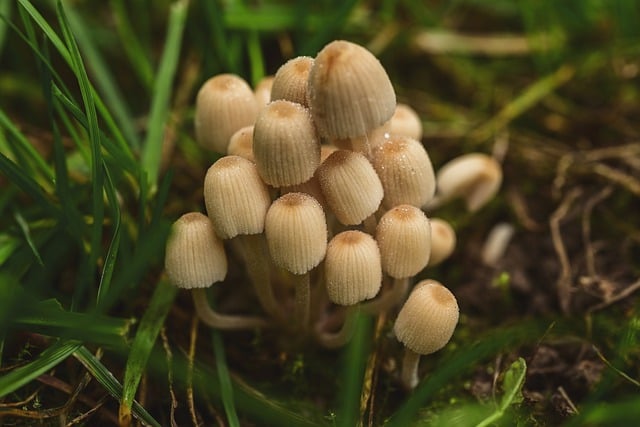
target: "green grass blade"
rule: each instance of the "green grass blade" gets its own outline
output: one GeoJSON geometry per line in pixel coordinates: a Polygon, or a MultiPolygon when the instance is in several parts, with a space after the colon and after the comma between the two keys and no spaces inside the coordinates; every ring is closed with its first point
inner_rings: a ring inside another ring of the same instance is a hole
{"type": "MultiPolygon", "coordinates": [[[[85,346],[81,346],[72,354],[107,391],[113,397],[118,400],[122,399],[123,386],[116,380],[116,378],[85,346]]],[[[155,427],[161,426],[138,402],[134,401],[132,407],[132,414],[142,422],[155,427]]]]}
{"type": "Polygon", "coordinates": [[[27,384],[67,359],[70,355],[80,347],[80,343],[76,341],[60,341],[45,350],[33,361],[27,364],[11,370],[0,378],[0,397],[3,397],[10,393],[27,384]]]}
{"type": "Polygon", "coordinates": [[[247,46],[251,72],[251,79],[253,87],[265,76],[265,68],[263,52],[260,43],[259,33],[256,31],[250,31],[247,37],[247,46]]]}
{"type": "Polygon", "coordinates": [[[24,172],[24,170],[17,165],[2,153],[0,153],[0,172],[4,173],[9,179],[9,180],[15,184],[24,192],[36,201],[46,212],[50,212],[52,216],[57,216],[59,211],[58,206],[55,205],[50,201],[45,192],[33,178],[24,172]]]}
{"type": "Polygon", "coordinates": [[[14,218],[20,229],[28,245],[32,251],[37,262],[40,266],[45,267],[43,262],[40,254],[32,238],[29,225],[22,215],[18,209],[14,213],[14,218]]]}
{"type": "Polygon", "coordinates": [[[15,0],[0,0],[0,16],[7,18],[0,21],[0,55],[1,55],[5,44],[6,36],[8,29],[7,22],[11,20],[12,10],[12,6],[15,0]]]}
{"type": "Polygon", "coordinates": [[[148,307],[141,321],[128,356],[124,377],[124,384],[121,401],[120,414],[121,418],[130,416],[131,408],[140,380],[146,369],[147,363],[155,342],[169,310],[177,293],[177,288],[165,280],[161,280],[155,290],[148,307]]]}
{"type": "Polygon", "coordinates": [[[174,78],[179,58],[182,38],[188,10],[188,0],[178,0],[171,8],[166,41],[153,92],[153,97],[147,129],[147,135],[145,139],[141,158],[143,170],[147,173],[147,177],[151,188],[155,188],[160,165],[164,132],[166,127],[170,104],[174,78]]]}
{"type": "MultiPolygon", "coordinates": [[[[103,187],[104,178],[103,169],[103,162],[100,141],[100,133],[94,99],[86,70],[75,39],[68,22],[61,2],[57,2],[57,13],[63,35],[71,57],[72,70],[78,80],[83,101],[88,124],[88,132],[91,149],[91,173],[92,195],[92,209],[93,223],[91,231],[90,248],[88,263],[91,267],[95,266],[101,253],[104,214],[103,187]]],[[[87,276],[85,285],[91,283],[91,275],[87,276]]]]}
{"type": "Polygon", "coordinates": [[[108,170],[105,166],[104,172],[105,174],[105,190],[109,205],[112,211],[113,227],[113,234],[105,259],[100,281],[98,286],[97,303],[101,307],[105,295],[109,293],[111,282],[120,245],[121,227],[121,218],[120,203],[117,197],[115,188],[108,170]]]}
{"type": "Polygon", "coordinates": [[[227,422],[230,427],[239,427],[240,425],[234,401],[233,389],[224,351],[224,346],[221,335],[219,331],[213,330],[212,335],[213,347],[217,372],[220,383],[220,391],[224,409],[227,417],[227,422]]]}
{"type": "Polygon", "coordinates": [[[510,366],[504,376],[502,387],[504,393],[498,406],[493,413],[477,424],[477,427],[487,427],[497,422],[506,412],[511,405],[522,401],[522,387],[524,383],[526,375],[526,362],[520,357],[510,366]]]}
{"type": "Polygon", "coordinates": [[[113,77],[113,73],[109,69],[98,48],[94,42],[89,31],[80,17],[70,6],[65,12],[68,18],[71,27],[84,56],[86,59],[86,63],[91,65],[91,71],[97,85],[106,104],[112,111],[118,125],[125,137],[134,148],[138,148],[140,143],[138,135],[135,130],[135,126],[132,113],[130,112],[123,96],[113,77]]]}

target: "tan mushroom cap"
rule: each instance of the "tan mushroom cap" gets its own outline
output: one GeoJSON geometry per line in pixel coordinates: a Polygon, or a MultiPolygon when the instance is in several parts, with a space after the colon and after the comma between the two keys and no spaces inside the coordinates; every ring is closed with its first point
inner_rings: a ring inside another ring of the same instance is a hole
{"type": "Polygon", "coordinates": [[[336,150],[328,156],[318,169],[318,176],[325,199],[338,220],[345,225],[356,225],[362,222],[377,210],[383,197],[383,187],[372,165],[362,154],[346,150],[336,150]]]}
{"type": "Polygon", "coordinates": [[[269,103],[271,99],[271,92],[275,76],[269,75],[262,78],[257,84],[254,90],[254,94],[260,109],[269,103]]]}
{"type": "Polygon", "coordinates": [[[438,196],[443,202],[458,197],[464,198],[468,210],[472,212],[477,210],[493,198],[499,189],[502,181],[502,170],[500,164],[492,157],[482,153],[470,153],[458,157],[448,162],[438,170],[436,176],[438,196]]]}
{"type": "Polygon", "coordinates": [[[208,215],[211,220],[218,235],[224,239],[229,239],[241,234],[246,235],[263,233],[266,212],[271,203],[268,188],[260,178],[254,163],[240,156],[226,156],[217,160],[208,170],[205,176],[204,187],[204,197],[208,215]]]}
{"type": "Polygon", "coordinates": [[[436,186],[436,177],[429,156],[422,143],[412,138],[400,135],[391,134],[383,143],[373,150],[372,163],[382,183],[384,190],[383,205],[388,208],[401,204],[410,204],[414,206],[421,207],[434,197],[436,186]]]}
{"type": "Polygon", "coordinates": [[[456,244],[456,235],[454,230],[448,222],[440,218],[430,218],[431,230],[431,254],[429,259],[428,266],[433,266],[437,265],[449,257],[454,251],[456,244]]]}
{"type": "Polygon", "coordinates": [[[446,287],[434,280],[425,280],[418,283],[401,309],[394,324],[394,332],[397,338],[401,342],[409,349],[418,354],[427,355],[439,350],[447,344],[452,336],[459,319],[459,308],[455,297],[446,287]]]}
{"type": "Polygon", "coordinates": [[[237,155],[253,162],[255,162],[253,151],[253,132],[254,126],[250,125],[242,128],[237,131],[231,136],[227,149],[227,155],[237,155]]]}
{"type": "Polygon", "coordinates": [[[404,204],[392,208],[381,217],[376,229],[376,237],[381,255],[383,272],[394,278],[403,278],[412,277],[424,269],[429,260],[431,248],[431,230],[429,220],[421,210],[411,205],[404,204]]]}
{"type": "Polygon", "coordinates": [[[172,226],[171,233],[166,243],[165,262],[165,269],[170,281],[177,287],[186,289],[210,287],[215,282],[224,280],[227,272],[227,260],[222,241],[216,235],[212,224],[208,217],[201,213],[193,212],[182,215],[172,226]]]}
{"type": "Polygon", "coordinates": [[[333,303],[347,306],[356,304],[376,296],[380,289],[382,281],[380,254],[377,244],[371,235],[355,230],[348,230],[340,233],[333,237],[328,245],[324,264],[325,268],[327,290],[329,298],[333,303]]]}
{"type": "Polygon", "coordinates": [[[328,232],[324,213],[319,203],[310,195],[303,193],[287,193],[273,202],[267,213],[265,224],[265,233],[270,254],[275,264],[297,275],[306,273],[318,265],[323,259],[326,253],[328,232]]]}
{"type": "Polygon", "coordinates": [[[362,46],[338,39],[326,45],[317,55],[309,75],[309,105],[320,135],[330,140],[360,136],[381,125],[391,118],[395,110],[396,100],[394,91],[386,71],[374,55],[362,46]]]}
{"type": "Polygon", "coordinates": [[[409,137],[419,141],[422,139],[423,133],[422,122],[417,112],[413,108],[406,104],[398,103],[395,111],[389,123],[389,132],[392,134],[401,135],[409,137]]]}
{"type": "Polygon", "coordinates": [[[284,100],[278,100],[269,103],[259,114],[254,127],[253,142],[253,152],[256,164],[261,177],[266,183],[275,187],[289,186],[303,183],[312,177],[320,162],[320,144],[308,109],[299,104],[284,100]]]}
{"type": "Polygon", "coordinates": [[[240,128],[254,123],[259,108],[253,92],[248,84],[241,77],[231,74],[222,74],[213,77],[206,81],[200,89],[196,98],[195,121],[196,140],[205,148],[220,153],[226,153],[230,137],[240,128]]]}
{"type": "Polygon", "coordinates": [[[307,89],[309,73],[314,61],[313,58],[305,56],[299,56],[288,61],[279,68],[275,75],[271,92],[271,101],[283,99],[297,103],[307,107],[308,92],[307,89]]]}

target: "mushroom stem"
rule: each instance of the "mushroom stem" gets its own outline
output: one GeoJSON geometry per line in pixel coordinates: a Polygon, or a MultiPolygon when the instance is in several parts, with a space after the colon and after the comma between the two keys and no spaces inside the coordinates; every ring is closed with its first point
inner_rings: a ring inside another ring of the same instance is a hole
{"type": "Polygon", "coordinates": [[[409,286],[409,277],[403,278],[394,278],[391,289],[384,292],[376,298],[363,303],[361,305],[363,312],[373,314],[378,314],[389,309],[394,306],[402,302],[406,296],[409,286]]]}
{"type": "Polygon", "coordinates": [[[263,328],[269,325],[266,319],[252,316],[228,315],[221,314],[215,311],[209,303],[205,288],[193,288],[191,293],[197,315],[204,323],[213,328],[225,330],[253,329],[258,328],[263,328]]]}
{"type": "Polygon", "coordinates": [[[296,323],[303,331],[307,332],[310,318],[310,302],[311,298],[310,285],[310,274],[308,272],[300,275],[294,275],[295,279],[295,295],[294,318],[296,323]]]}
{"type": "Polygon", "coordinates": [[[421,355],[406,347],[405,347],[401,371],[401,380],[402,384],[407,390],[411,390],[415,388],[419,382],[418,373],[418,368],[421,355]]]}
{"type": "Polygon", "coordinates": [[[245,260],[247,271],[254,288],[257,297],[262,307],[267,314],[280,321],[283,321],[282,310],[275,297],[272,286],[269,262],[263,234],[253,234],[251,235],[242,235],[236,236],[239,240],[245,260]]]}
{"type": "Polygon", "coordinates": [[[346,310],[344,322],[338,331],[333,333],[319,330],[316,337],[319,344],[328,349],[335,349],[344,346],[352,338],[356,322],[360,307],[360,303],[352,306],[348,306],[346,310]]]}

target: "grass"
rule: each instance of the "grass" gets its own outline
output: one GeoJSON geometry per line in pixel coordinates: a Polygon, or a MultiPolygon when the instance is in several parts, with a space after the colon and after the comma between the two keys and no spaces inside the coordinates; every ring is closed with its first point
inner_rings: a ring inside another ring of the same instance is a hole
{"type": "Polygon", "coordinates": [[[125,425],[132,419],[147,425],[193,424],[264,425],[632,425],[640,419],[639,301],[634,295],[640,275],[639,169],[638,88],[640,37],[638,2],[582,0],[563,3],[528,0],[425,2],[415,0],[283,2],[111,1],[107,3],[0,0],[0,371],[0,419],[15,425],[52,424],[125,425]],[[504,182],[500,196],[476,215],[463,214],[456,204],[437,212],[452,221],[459,236],[458,250],[448,262],[424,274],[446,283],[457,296],[463,313],[450,346],[421,362],[427,376],[413,393],[402,392],[394,378],[402,349],[388,334],[393,319],[360,318],[354,340],[343,350],[332,352],[279,345],[276,334],[210,333],[193,321],[189,299],[169,285],[162,273],[164,246],[171,222],[184,212],[202,209],[201,183],[207,167],[218,157],[197,147],[192,126],[194,97],[200,83],[215,73],[236,72],[253,84],[294,55],[312,55],[333,38],[351,39],[373,49],[389,72],[400,100],[413,106],[423,117],[426,147],[436,167],[464,151],[503,152],[504,182]],[[490,229],[497,222],[512,222],[517,231],[505,258],[496,266],[484,266],[477,253],[490,229]],[[442,38],[436,47],[416,40],[436,34],[510,37],[511,52],[460,50],[456,37],[442,38]]]}

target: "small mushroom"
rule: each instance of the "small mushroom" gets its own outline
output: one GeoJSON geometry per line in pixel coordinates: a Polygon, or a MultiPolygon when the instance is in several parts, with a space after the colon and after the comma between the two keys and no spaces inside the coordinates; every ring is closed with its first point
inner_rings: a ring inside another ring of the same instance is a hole
{"type": "Polygon", "coordinates": [[[459,319],[459,310],[457,302],[454,296],[446,287],[434,280],[425,280],[418,283],[401,309],[394,324],[394,332],[398,340],[404,344],[405,348],[401,372],[401,382],[408,389],[413,389],[418,383],[418,368],[420,356],[434,353],[446,345],[452,336],[459,319]]]}
{"type": "Polygon", "coordinates": [[[434,266],[439,264],[450,256],[454,251],[456,244],[456,235],[454,230],[450,224],[446,221],[444,219],[431,217],[430,221],[431,225],[431,254],[429,259],[428,266],[434,266]]]}
{"type": "Polygon", "coordinates": [[[423,131],[421,119],[415,110],[406,104],[398,103],[394,113],[390,121],[389,132],[392,134],[401,135],[409,137],[419,141],[422,139],[423,131]]]}
{"type": "Polygon", "coordinates": [[[283,99],[300,104],[307,107],[308,91],[307,89],[309,72],[314,62],[313,58],[305,56],[299,56],[288,61],[279,68],[275,75],[271,92],[271,101],[283,99]]]}
{"type": "Polygon", "coordinates": [[[253,162],[256,162],[253,153],[253,135],[254,125],[252,124],[244,127],[235,132],[230,138],[227,148],[227,155],[237,155],[253,162]]]}
{"type": "Polygon", "coordinates": [[[218,329],[250,329],[267,326],[267,322],[263,318],[220,314],[211,307],[207,299],[206,289],[215,283],[224,280],[227,272],[227,260],[222,241],[216,236],[213,225],[206,215],[196,212],[192,212],[183,215],[173,224],[170,236],[166,243],[165,262],[165,270],[170,281],[177,287],[190,290],[198,316],[205,324],[218,329]]]}

